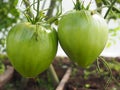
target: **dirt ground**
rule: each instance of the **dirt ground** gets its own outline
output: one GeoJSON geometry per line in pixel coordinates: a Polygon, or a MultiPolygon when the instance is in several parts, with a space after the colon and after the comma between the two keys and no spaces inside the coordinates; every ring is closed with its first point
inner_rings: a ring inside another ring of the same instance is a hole
{"type": "MultiPolygon", "coordinates": [[[[68,81],[65,85],[64,90],[105,90],[105,86],[109,85],[108,86],[106,90],[120,90],[120,65],[120,59],[119,57],[115,58],[105,58],[105,59],[110,67],[112,71],[112,76],[110,73],[107,67],[99,60],[99,62],[100,72],[98,69],[96,65],[96,62],[86,69],[80,68],[82,67],[77,66],[70,61],[69,58],[65,57],[56,57],[54,61],[53,60],[53,65],[57,74],[59,78],[59,80],[61,80],[66,71],[69,67],[72,67],[72,72],[70,77],[68,81]],[[107,83],[109,79],[109,84],[107,84],[107,83]]],[[[48,70],[46,70],[37,77],[33,79],[34,78],[28,79],[24,78],[16,71],[15,70],[11,80],[6,84],[4,86],[2,89],[3,90],[56,90],[54,89],[58,86],[53,82],[53,80],[50,75],[48,70]]],[[[4,64],[7,65],[11,65],[9,61],[6,59],[5,61],[4,59],[4,64]]]]}

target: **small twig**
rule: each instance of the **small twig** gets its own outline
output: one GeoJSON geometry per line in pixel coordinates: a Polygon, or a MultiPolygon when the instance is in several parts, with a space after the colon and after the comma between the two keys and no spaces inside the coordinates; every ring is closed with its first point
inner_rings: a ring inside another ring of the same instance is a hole
{"type": "Polygon", "coordinates": [[[8,82],[9,82],[9,81],[12,77],[14,72],[14,68],[10,66],[7,66],[7,71],[6,69],[5,73],[0,75],[0,90],[1,90],[2,87],[8,82]]]}
{"type": "Polygon", "coordinates": [[[62,79],[59,85],[56,89],[57,90],[64,90],[64,86],[68,80],[71,74],[72,70],[73,69],[69,68],[68,69],[62,79]]]}
{"type": "Polygon", "coordinates": [[[105,18],[106,18],[108,14],[117,0],[114,0],[109,8],[106,13],[104,17],[105,18]]]}

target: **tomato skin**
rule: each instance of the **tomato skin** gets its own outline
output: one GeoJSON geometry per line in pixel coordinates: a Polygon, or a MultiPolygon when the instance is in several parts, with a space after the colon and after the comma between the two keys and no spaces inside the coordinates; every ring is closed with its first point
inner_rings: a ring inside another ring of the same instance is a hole
{"type": "Polygon", "coordinates": [[[6,47],[7,47],[7,53],[10,60],[15,69],[23,76],[26,77],[34,77],[38,75],[40,73],[47,69],[52,62],[56,54],[57,50],[57,41],[58,43],[57,35],[55,30],[49,27],[48,28],[44,26],[40,25],[38,27],[29,23],[21,23],[16,25],[10,30],[9,34],[8,32],[6,47]]]}
{"type": "Polygon", "coordinates": [[[108,37],[108,29],[107,25],[105,21],[101,16],[97,14],[93,14],[89,11],[85,10],[80,10],[82,11],[71,11],[62,16],[58,24],[58,36],[60,44],[63,49],[70,59],[75,62],[80,66],[85,68],[86,67],[93,63],[95,60],[100,54],[104,48],[106,44],[108,37]]]}

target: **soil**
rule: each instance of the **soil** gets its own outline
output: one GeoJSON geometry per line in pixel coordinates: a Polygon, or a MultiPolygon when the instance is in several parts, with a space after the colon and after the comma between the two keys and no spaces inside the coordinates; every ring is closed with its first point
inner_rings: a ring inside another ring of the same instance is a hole
{"type": "MultiPolygon", "coordinates": [[[[111,78],[110,77],[110,72],[106,70],[108,69],[102,64],[104,63],[100,63],[100,67],[102,71],[103,72],[98,72],[96,64],[96,61],[93,65],[86,69],[84,69],[80,67],[73,68],[73,72],[72,70],[73,73],[67,83],[65,87],[65,90],[120,90],[120,76],[119,71],[114,70],[114,68],[111,69],[112,71],[113,78],[109,79],[111,78]],[[110,83],[109,81],[109,84],[106,84],[108,83],[106,82],[110,79],[110,83]],[[107,88],[106,85],[108,85],[109,86],[107,88]]],[[[107,60],[111,58],[106,58],[107,60]]],[[[110,62],[112,61],[107,61],[110,62]]]]}
{"type": "MultiPolygon", "coordinates": [[[[110,78],[111,76],[111,75],[106,66],[101,61],[101,59],[99,59],[99,61],[100,73],[98,70],[96,66],[96,62],[91,65],[91,66],[86,69],[79,67],[69,60],[69,58],[65,57],[56,57],[54,61],[53,60],[53,65],[58,76],[59,80],[61,80],[66,71],[69,67],[72,67],[72,72],[70,77],[68,81],[65,85],[64,90],[105,90],[105,87],[107,85],[107,81],[110,79],[110,83],[109,83],[107,88],[106,90],[120,90],[120,65],[120,59],[119,57],[115,58],[111,58],[111,57],[108,58],[104,57],[110,67],[112,71],[112,76],[111,80],[110,78]]],[[[24,78],[16,71],[14,71],[14,74],[11,80],[6,84],[4,86],[2,89],[3,90],[55,90],[55,89],[57,86],[53,81],[48,70],[46,70],[37,77],[35,78],[28,79],[24,78]]],[[[7,67],[7,65],[11,65],[8,59],[4,60],[3,62],[7,67]]]]}

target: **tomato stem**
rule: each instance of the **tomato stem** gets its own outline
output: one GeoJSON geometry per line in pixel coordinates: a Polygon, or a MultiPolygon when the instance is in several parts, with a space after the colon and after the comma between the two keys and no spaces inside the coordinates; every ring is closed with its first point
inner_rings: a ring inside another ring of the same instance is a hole
{"type": "Polygon", "coordinates": [[[105,88],[105,90],[107,90],[108,86],[109,85],[111,80],[114,78],[112,72],[111,68],[109,66],[105,60],[104,58],[100,57],[99,57],[102,61],[104,65],[105,65],[108,70],[110,74],[110,76],[106,83],[105,88]]]}
{"type": "Polygon", "coordinates": [[[35,19],[35,23],[39,21],[39,11],[40,13],[39,9],[40,5],[40,0],[37,0],[37,14],[35,19]]]}

